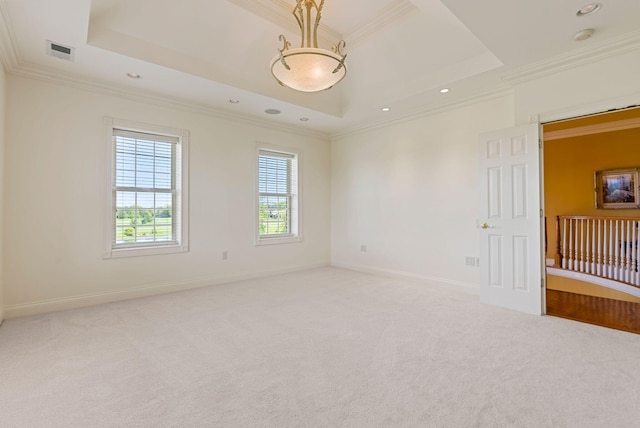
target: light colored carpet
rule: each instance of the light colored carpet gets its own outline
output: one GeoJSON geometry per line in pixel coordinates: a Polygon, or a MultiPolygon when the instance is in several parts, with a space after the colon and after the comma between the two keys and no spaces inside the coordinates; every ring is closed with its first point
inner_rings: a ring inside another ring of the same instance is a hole
{"type": "Polygon", "coordinates": [[[76,310],[9,320],[0,328],[0,427],[565,427],[640,427],[640,336],[556,318],[531,316],[481,304],[473,294],[412,281],[373,276],[335,268],[325,268],[76,310]]]}

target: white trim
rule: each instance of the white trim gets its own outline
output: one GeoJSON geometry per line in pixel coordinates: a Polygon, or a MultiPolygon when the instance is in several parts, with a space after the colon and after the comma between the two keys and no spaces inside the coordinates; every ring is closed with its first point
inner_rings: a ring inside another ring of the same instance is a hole
{"type": "Polygon", "coordinates": [[[123,86],[108,82],[92,80],[58,70],[50,70],[35,64],[21,62],[14,67],[10,67],[7,71],[13,75],[65,86],[128,100],[191,113],[201,114],[242,124],[248,124],[265,129],[280,131],[312,138],[323,139],[328,138],[329,133],[264,119],[258,116],[236,113],[216,108],[181,98],[158,94],[123,86]]]}
{"type": "Polygon", "coordinates": [[[384,30],[387,26],[392,25],[404,18],[420,12],[418,8],[414,3],[407,0],[392,0],[389,4],[379,11],[377,15],[370,19],[362,22],[354,28],[351,32],[341,36],[348,44],[350,48],[356,46],[368,38],[384,30]]]}
{"type": "Polygon", "coordinates": [[[185,252],[189,252],[189,247],[181,245],[168,245],[164,246],[156,246],[132,248],[115,248],[105,252],[103,256],[104,259],[110,259],[132,257],[168,254],[185,252]]]}
{"type": "Polygon", "coordinates": [[[302,163],[303,153],[301,149],[275,145],[260,142],[256,142],[255,149],[254,184],[254,245],[257,246],[296,243],[303,241],[303,182],[302,175],[303,167],[302,163]],[[296,201],[297,218],[295,219],[297,224],[297,230],[289,236],[278,236],[260,237],[259,228],[259,179],[259,155],[261,150],[294,155],[297,163],[297,188],[296,201]]]}
{"type": "Polygon", "coordinates": [[[583,48],[534,63],[525,66],[503,76],[504,80],[512,85],[516,85],[537,79],[566,70],[637,50],[640,45],[640,29],[613,39],[606,40],[603,42],[591,44],[583,48]]]}
{"type": "Polygon", "coordinates": [[[551,267],[547,267],[546,270],[549,275],[567,278],[590,283],[628,294],[636,297],[640,297],[640,288],[624,284],[620,282],[583,273],[556,268],[551,267]]]}
{"type": "Polygon", "coordinates": [[[402,271],[399,271],[387,269],[375,268],[367,266],[335,262],[331,261],[331,266],[333,267],[351,270],[366,273],[380,275],[389,277],[415,280],[426,283],[433,286],[455,287],[460,290],[474,295],[479,297],[480,291],[480,283],[469,283],[431,276],[402,271]]]}
{"type": "Polygon", "coordinates": [[[292,266],[284,268],[247,273],[194,279],[188,280],[154,284],[126,289],[126,290],[78,295],[64,298],[43,300],[7,306],[4,308],[6,317],[11,318],[71,309],[88,306],[157,295],[179,291],[223,284],[301,271],[309,269],[328,267],[329,261],[292,266]]]}
{"type": "MultiPolygon", "coordinates": [[[[406,16],[420,11],[410,0],[392,0],[372,18],[358,24],[350,33],[342,34],[321,22],[318,31],[319,44],[329,46],[336,43],[339,39],[344,39],[351,48],[367,38],[372,36],[406,16]]],[[[294,33],[300,32],[291,15],[293,2],[281,0],[227,0],[232,3],[261,17],[280,27],[284,28],[294,33]]]]}
{"type": "Polygon", "coordinates": [[[104,222],[105,226],[105,251],[102,257],[105,259],[189,252],[189,134],[187,130],[105,117],[103,121],[105,126],[107,152],[105,154],[107,161],[106,176],[107,190],[105,194],[107,198],[105,205],[106,209],[104,222]],[[147,247],[113,248],[113,215],[114,211],[112,189],[114,155],[113,150],[113,128],[146,133],[150,133],[179,138],[180,155],[176,161],[181,163],[180,168],[180,176],[175,179],[179,181],[180,197],[175,208],[180,214],[180,227],[177,233],[178,243],[174,245],[155,245],[147,247]]]}
{"type": "Polygon", "coordinates": [[[20,62],[18,50],[16,49],[15,34],[9,14],[6,2],[2,1],[0,4],[0,62],[8,72],[17,67],[20,62]]]}
{"type": "MultiPolygon", "coordinates": [[[[458,101],[424,107],[402,116],[390,117],[383,121],[369,121],[333,131],[318,131],[291,124],[277,123],[260,117],[247,114],[240,114],[180,98],[156,94],[103,81],[96,81],[58,70],[53,70],[40,65],[26,62],[21,58],[15,40],[6,2],[0,1],[0,62],[4,65],[7,72],[14,75],[48,82],[153,105],[206,115],[218,118],[269,129],[287,132],[310,137],[335,141],[353,135],[375,129],[441,113],[501,96],[513,92],[513,85],[531,80],[560,71],[636,50],[640,43],[640,30],[624,34],[620,37],[600,43],[590,45],[569,55],[563,55],[520,68],[504,75],[503,80],[508,84],[458,101]]],[[[577,106],[572,116],[551,114],[543,118],[542,122],[575,116],[600,110],[583,106],[577,106]]],[[[248,8],[250,4],[259,5],[265,10],[273,10],[272,6],[264,5],[256,0],[230,0],[239,6],[248,8]]],[[[295,26],[295,20],[290,20],[290,6],[287,6],[287,23],[295,26]]],[[[284,11],[282,0],[272,0],[268,3],[280,4],[281,13],[284,11]]],[[[409,7],[398,0],[397,5],[399,11],[409,7]]],[[[392,16],[388,19],[399,19],[392,16]]],[[[394,2],[388,7],[393,8],[394,2]]]]}
{"type": "MultiPolygon", "coordinates": [[[[286,0],[228,0],[229,2],[250,12],[270,22],[283,29],[295,34],[299,34],[300,30],[296,21],[292,18],[293,2],[286,0]]],[[[325,24],[321,22],[318,28],[318,41],[320,46],[330,46],[335,43],[343,37],[340,33],[325,24]]]]}
{"type": "Polygon", "coordinates": [[[302,238],[298,235],[294,235],[287,237],[263,237],[261,238],[257,236],[254,244],[257,246],[273,245],[297,243],[302,242],[302,238]]]}
{"type": "Polygon", "coordinates": [[[470,106],[483,102],[499,98],[513,95],[514,91],[512,87],[501,86],[496,88],[455,101],[423,107],[416,109],[412,112],[408,112],[394,116],[390,116],[385,120],[368,121],[363,124],[347,127],[343,130],[339,130],[330,134],[330,138],[331,142],[336,142],[349,137],[367,132],[424,118],[470,106]]]}
{"type": "Polygon", "coordinates": [[[633,107],[640,105],[640,92],[611,99],[605,99],[586,104],[580,104],[575,106],[553,111],[546,112],[538,114],[541,125],[551,122],[574,119],[589,115],[604,114],[610,113],[610,110],[620,110],[633,107]]]}
{"type": "Polygon", "coordinates": [[[640,128],[640,118],[630,118],[632,119],[617,120],[604,123],[569,128],[555,131],[544,132],[544,140],[549,141],[595,134],[609,132],[631,129],[640,128]]]}
{"type": "Polygon", "coordinates": [[[50,71],[33,64],[28,65],[21,62],[19,66],[9,68],[7,72],[17,76],[51,83],[156,106],[204,115],[243,124],[248,124],[265,129],[275,130],[317,139],[335,141],[372,130],[378,129],[427,117],[497,98],[513,94],[513,88],[504,86],[493,89],[455,101],[418,108],[403,115],[391,116],[386,120],[377,119],[358,124],[333,131],[319,131],[283,123],[278,123],[247,114],[240,114],[215,108],[179,98],[155,94],[127,87],[122,87],[106,82],[98,82],[55,70],[50,71]]]}

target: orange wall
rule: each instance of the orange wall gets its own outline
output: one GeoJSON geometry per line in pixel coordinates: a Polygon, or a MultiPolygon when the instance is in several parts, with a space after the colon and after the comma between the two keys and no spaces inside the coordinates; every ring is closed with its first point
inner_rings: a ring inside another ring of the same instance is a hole
{"type": "Polygon", "coordinates": [[[549,141],[544,144],[544,203],[547,225],[547,258],[554,258],[556,251],[556,215],[612,216],[629,217],[640,216],[640,209],[595,209],[594,172],[598,170],[632,167],[640,167],[640,128],[549,141]]]}

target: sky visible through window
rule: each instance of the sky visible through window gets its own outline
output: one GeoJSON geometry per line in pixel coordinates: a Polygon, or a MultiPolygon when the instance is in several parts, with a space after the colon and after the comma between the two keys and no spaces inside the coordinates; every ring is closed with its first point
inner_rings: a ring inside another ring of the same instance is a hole
{"type": "Polygon", "coordinates": [[[116,215],[115,242],[121,244],[145,242],[168,241],[174,240],[173,221],[173,188],[174,180],[172,176],[174,149],[172,143],[121,136],[116,136],[115,171],[115,193],[116,215]]]}
{"type": "Polygon", "coordinates": [[[286,234],[290,233],[290,190],[291,166],[292,158],[280,156],[259,155],[258,185],[260,194],[259,201],[259,217],[260,219],[259,230],[260,235],[273,235],[286,234]]]}

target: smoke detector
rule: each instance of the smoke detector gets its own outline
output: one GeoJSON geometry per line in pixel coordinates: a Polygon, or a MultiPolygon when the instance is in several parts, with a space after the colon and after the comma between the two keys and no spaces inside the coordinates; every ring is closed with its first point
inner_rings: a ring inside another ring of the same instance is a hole
{"type": "Polygon", "coordinates": [[[590,38],[594,33],[594,29],[586,29],[576,33],[574,36],[574,40],[577,41],[583,41],[590,38]]]}

